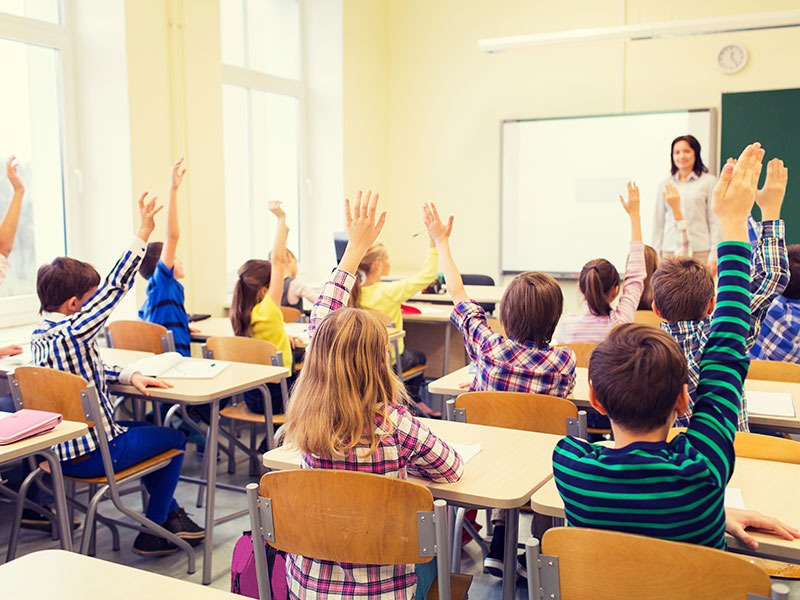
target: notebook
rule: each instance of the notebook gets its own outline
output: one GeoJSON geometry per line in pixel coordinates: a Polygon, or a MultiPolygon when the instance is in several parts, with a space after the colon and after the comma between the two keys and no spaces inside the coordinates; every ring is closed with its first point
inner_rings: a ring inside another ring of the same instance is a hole
{"type": "Polygon", "coordinates": [[[128,367],[146,376],[175,379],[184,379],[193,378],[208,379],[213,378],[228,366],[229,362],[214,360],[186,358],[176,352],[167,352],[140,359],[128,367]]]}
{"type": "Polygon", "coordinates": [[[792,396],[790,393],[774,392],[752,391],[748,390],[745,393],[747,404],[747,411],[752,415],[783,417],[792,418],[796,417],[792,396]]]}
{"type": "Polygon", "coordinates": [[[56,427],[62,420],[62,416],[57,413],[28,409],[22,409],[14,413],[8,414],[0,419],[0,445],[10,444],[26,438],[50,431],[56,427]]]}

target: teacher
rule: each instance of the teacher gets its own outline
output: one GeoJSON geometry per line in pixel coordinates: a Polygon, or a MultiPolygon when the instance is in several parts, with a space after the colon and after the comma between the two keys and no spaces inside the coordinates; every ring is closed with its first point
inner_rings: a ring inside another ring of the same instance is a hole
{"type": "Polygon", "coordinates": [[[693,135],[684,135],[674,139],[671,146],[671,176],[659,184],[657,195],[653,232],[653,247],[661,257],[685,254],[706,263],[715,260],[715,248],[720,239],[720,227],[712,208],[714,188],[716,184],[716,177],[709,173],[700,156],[700,144],[693,135]],[[681,231],[686,230],[689,248],[684,248],[681,231]]]}

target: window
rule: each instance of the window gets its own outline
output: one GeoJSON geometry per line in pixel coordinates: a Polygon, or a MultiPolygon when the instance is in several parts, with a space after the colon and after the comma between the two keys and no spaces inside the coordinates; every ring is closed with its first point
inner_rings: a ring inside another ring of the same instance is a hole
{"type": "Polygon", "coordinates": [[[266,257],[272,246],[276,222],[267,209],[267,202],[277,200],[284,202],[290,229],[288,248],[300,257],[300,182],[302,174],[302,142],[305,128],[304,107],[305,88],[302,77],[300,12],[302,4],[299,0],[221,0],[221,32],[223,71],[223,114],[224,136],[227,270],[229,288],[235,283],[237,269],[248,259],[266,257]]]}
{"type": "Polygon", "coordinates": [[[70,71],[64,57],[69,54],[69,38],[60,20],[60,3],[54,0],[0,0],[0,59],[4,72],[4,89],[0,97],[0,156],[3,168],[0,174],[0,213],[4,213],[12,196],[12,190],[5,173],[5,164],[10,155],[17,155],[18,169],[26,187],[21,216],[10,260],[12,268],[0,290],[0,326],[34,319],[38,308],[35,286],[37,267],[66,252],[64,167],[65,163],[64,106],[64,73],[70,71]]]}

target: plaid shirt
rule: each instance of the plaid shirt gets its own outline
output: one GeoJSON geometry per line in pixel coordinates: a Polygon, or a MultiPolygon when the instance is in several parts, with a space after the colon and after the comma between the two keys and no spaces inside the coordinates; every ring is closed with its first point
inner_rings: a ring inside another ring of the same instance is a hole
{"type": "MultiPolygon", "coordinates": [[[[758,246],[753,253],[751,267],[751,326],[746,342],[746,349],[750,349],[756,341],[763,321],[772,301],[783,291],[788,283],[788,259],[785,246],[785,230],[783,221],[764,221],[759,226],[751,219],[749,223],[750,236],[753,240],[753,230],[761,232],[758,246]]],[[[690,406],[686,415],[676,420],[675,427],[687,427],[696,397],[696,390],[699,379],[699,362],[708,337],[711,319],[707,317],[700,321],[680,321],[672,323],[663,323],[659,325],[676,340],[687,358],[689,379],[690,406]]],[[[746,402],[744,396],[739,414],[737,430],[749,432],[746,402]]]]}
{"type": "Polygon", "coordinates": [[[477,374],[468,391],[509,391],[544,394],[566,398],[572,391],[575,385],[576,356],[570,348],[545,346],[541,349],[531,342],[517,342],[495,333],[488,325],[483,308],[473,301],[458,303],[451,316],[451,320],[463,335],[468,355],[477,365],[477,374]]]}
{"type": "Polygon", "coordinates": [[[791,299],[780,295],[774,301],[768,310],[762,326],[759,338],[751,349],[751,358],[765,360],[782,361],[800,363],[800,300],[791,299]]]}
{"type": "MultiPolygon", "coordinates": [[[[302,467],[346,470],[373,473],[406,480],[409,474],[440,482],[456,482],[463,474],[463,462],[460,456],[409,413],[408,408],[395,404],[389,407],[388,422],[376,416],[376,430],[380,435],[378,448],[369,456],[365,451],[367,445],[360,445],[340,457],[320,457],[304,454],[301,463],[302,467]]],[[[290,597],[299,599],[318,600],[330,598],[376,598],[390,600],[402,598],[413,599],[416,587],[415,565],[365,565],[317,560],[298,555],[288,554],[286,566],[290,597]]],[[[346,305],[355,277],[337,268],[331,281],[325,284],[311,314],[310,335],[327,314],[346,305]]]]}
{"type": "MultiPolygon", "coordinates": [[[[113,407],[108,394],[108,382],[129,383],[132,372],[116,367],[104,365],[98,353],[97,338],[111,313],[132,285],[146,248],[145,242],[136,236],[131,247],[123,253],[95,294],[84,305],[81,310],[69,316],[53,312],[44,313],[44,319],[37,327],[32,335],[33,364],[65,371],[82,377],[96,386],[108,439],[112,439],[126,430],[113,420],[113,407]]],[[[55,446],[54,450],[61,461],[72,459],[95,450],[97,446],[96,434],[93,428],[88,435],[55,446]]]]}

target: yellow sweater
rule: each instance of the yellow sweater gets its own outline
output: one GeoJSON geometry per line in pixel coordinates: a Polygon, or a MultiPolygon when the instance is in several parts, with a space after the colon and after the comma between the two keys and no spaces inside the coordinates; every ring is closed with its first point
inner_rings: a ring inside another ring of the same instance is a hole
{"type": "MultiPolygon", "coordinates": [[[[422,290],[435,280],[437,274],[438,254],[436,248],[430,248],[425,261],[421,269],[416,275],[404,280],[386,282],[382,281],[362,288],[359,302],[361,307],[377,311],[388,315],[398,328],[403,329],[403,321],[401,309],[401,304],[422,290]]],[[[404,344],[401,338],[398,345],[401,355],[404,349],[404,344]]],[[[391,360],[395,361],[394,354],[391,360]]]]}
{"type": "Polygon", "coordinates": [[[251,333],[252,337],[270,342],[275,345],[277,349],[283,353],[283,363],[285,367],[292,368],[292,350],[290,341],[285,329],[282,314],[279,308],[267,294],[259,303],[254,306],[251,312],[251,333]]]}

